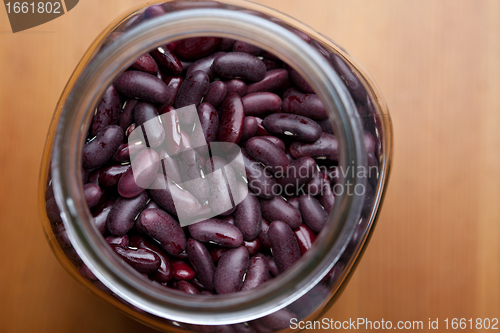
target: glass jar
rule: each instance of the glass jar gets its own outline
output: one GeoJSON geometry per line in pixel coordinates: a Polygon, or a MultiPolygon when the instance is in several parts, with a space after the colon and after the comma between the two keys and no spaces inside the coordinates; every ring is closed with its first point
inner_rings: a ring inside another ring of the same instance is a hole
{"type": "Polygon", "coordinates": [[[59,100],[49,132],[41,168],[39,197],[43,225],[50,246],[65,269],[85,288],[145,324],[165,331],[209,331],[215,328],[221,331],[279,331],[290,327],[294,321],[317,318],[326,312],[340,294],[367,244],[381,205],[389,174],[392,150],[392,129],[387,107],[375,83],[355,60],[342,48],[302,23],[267,7],[239,0],[215,1],[168,1],[134,9],[111,24],[92,44],[72,75],[59,100]],[[148,281],[126,264],[111,250],[96,226],[84,198],[82,181],[89,175],[82,167],[82,150],[95,109],[108,86],[141,55],[159,46],[178,40],[198,36],[213,36],[244,41],[271,52],[301,75],[320,98],[328,112],[329,120],[321,126],[334,133],[338,143],[338,173],[334,180],[335,204],[324,227],[312,247],[288,270],[253,291],[207,297],[179,293],[148,281]]]}

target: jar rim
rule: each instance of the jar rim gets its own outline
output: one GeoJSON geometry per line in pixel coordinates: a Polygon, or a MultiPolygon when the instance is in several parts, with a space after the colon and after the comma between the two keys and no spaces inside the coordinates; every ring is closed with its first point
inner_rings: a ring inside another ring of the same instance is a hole
{"type": "MultiPolygon", "coordinates": [[[[227,324],[255,319],[274,312],[300,298],[323,278],[340,257],[354,231],[361,212],[363,197],[345,194],[336,197],[335,214],[331,214],[327,225],[335,227],[324,229],[319,236],[314,247],[286,272],[256,290],[208,298],[184,294],[173,293],[160,286],[154,286],[121,262],[110,251],[97,251],[107,244],[91,222],[91,215],[82,198],[83,189],[80,177],[81,149],[88,126],[91,110],[112,80],[139,56],[155,47],[178,39],[199,36],[227,37],[246,41],[273,52],[302,74],[309,73],[305,77],[321,98],[330,115],[333,127],[339,142],[339,163],[353,166],[366,165],[361,126],[357,117],[353,100],[337,74],[320,53],[288,29],[267,19],[246,12],[223,8],[203,8],[171,12],[142,23],[124,33],[119,43],[111,43],[97,52],[99,41],[94,44],[94,53],[79,65],[78,77],[70,80],[63,94],[68,94],[65,103],[59,106],[61,113],[55,136],[51,171],[53,179],[55,197],[64,215],[64,223],[73,246],[82,259],[100,280],[117,295],[133,305],[158,317],[195,324],[217,323],[227,324]],[[142,47],[136,48],[138,42],[142,47]]],[[[355,175],[347,174],[344,180],[356,184],[365,181],[355,175]]]]}

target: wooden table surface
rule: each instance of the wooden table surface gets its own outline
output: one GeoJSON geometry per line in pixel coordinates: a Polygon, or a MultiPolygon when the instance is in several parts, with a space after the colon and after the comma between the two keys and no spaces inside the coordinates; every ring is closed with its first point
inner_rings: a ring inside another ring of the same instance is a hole
{"type": "MultiPolygon", "coordinates": [[[[500,0],[263,0],[258,1],[296,17],[333,39],[352,53],[374,77],[385,96],[392,116],[395,134],[395,155],[391,180],[379,222],[367,251],[343,295],[325,317],[341,320],[357,319],[405,321],[440,319],[439,331],[445,331],[445,318],[500,318],[500,0]]],[[[114,18],[139,2],[131,0],[85,0],[60,18],[24,32],[12,34],[4,8],[0,9],[0,208],[0,332],[148,332],[152,331],[89,295],[72,280],[55,259],[44,238],[37,208],[38,171],[46,134],[56,102],[71,73],[92,40],[114,18]]]]}

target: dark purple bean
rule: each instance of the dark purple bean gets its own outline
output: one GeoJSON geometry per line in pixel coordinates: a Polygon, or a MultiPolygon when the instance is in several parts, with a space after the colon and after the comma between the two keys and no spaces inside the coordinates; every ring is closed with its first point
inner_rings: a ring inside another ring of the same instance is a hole
{"type": "Polygon", "coordinates": [[[278,172],[285,173],[290,163],[282,149],[270,141],[263,139],[259,137],[253,137],[247,141],[246,148],[246,152],[252,157],[256,160],[263,163],[269,170],[273,174],[278,172]]]}
{"type": "Polygon", "coordinates": [[[97,228],[102,235],[104,235],[107,230],[107,220],[110,212],[116,201],[115,197],[105,202],[99,206],[92,212],[93,220],[97,228]]]}
{"type": "Polygon", "coordinates": [[[282,140],[277,137],[273,136],[260,136],[260,138],[265,139],[271,142],[276,145],[284,151],[285,151],[285,144],[282,140]]]}
{"type": "Polygon", "coordinates": [[[274,198],[273,189],[276,185],[276,181],[273,177],[268,170],[267,170],[259,163],[254,160],[242,149],[242,154],[245,167],[246,176],[248,181],[248,186],[253,193],[259,197],[265,199],[269,199],[274,198]]]}
{"type": "Polygon", "coordinates": [[[226,251],[219,260],[215,273],[215,289],[218,294],[227,294],[239,291],[243,284],[243,278],[247,271],[249,264],[249,257],[248,250],[243,246],[226,251]]]}
{"type": "Polygon", "coordinates": [[[237,205],[234,215],[235,221],[235,225],[241,232],[245,241],[251,241],[255,239],[258,235],[261,229],[261,221],[262,217],[261,212],[259,201],[255,196],[251,195],[247,195],[246,198],[237,205]]]}
{"type": "Polygon", "coordinates": [[[175,289],[179,290],[185,293],[193,295],[198,295],[201,293],[200,292],[197,288],[187,281],[182,280],[180,281],[176,281],[174,284],[175,289]]]}
{"type": "Polygon", "coordinates": [[[322,190],[319,196],[319,201],[320,203],[329,214],[333,208],[335,201],[335,199],[330,182],[325,181],[322,186],[322,190]]]}
{"type": "Polygon", "coordinates": [[[136,128],[137,127],[135,123],[132,123],[125,131],[125,135],[127,138],[133,133],[136,128]]]}
{"type": "MultiPolygon", "coordinates": [[[[210,104],[205,102],[198,107],[198,115],[200,122],[201,128],[206,142],[212,142],[216,140],[219,124],[219,119],[218,114],[214,107],[210,104]]],[[[199,142],[200,138],[195,138],[194,133],[196,133],[196,128],[192,136],[195,142],[199,142]]]]}
{"type": "Polygon", "coordinates": [[[231,80],[225,81],[224,83],[226,86],[227,95],[231,93],[236,93],[241,97],[245,96],[245,95],[247,91],[247,87],[246,83],[241,80],[237,79],[233,79],[231,80]]]}
{"type": "Polygon", "coordinates": [[[114,155],[113,158],[116,162],[122,163],[126,162],[130,162],[130,158],[131,156],[135,156],[142,150],[146,148],[146,144],[141,140],[131,140],[127,143],[122,143],[114,155]]]}
{"type": "Polygon", "coordinates": [[[150,276],[153,280],[160,282],[167,282],[171,280],[173,276],[173,270],[170,259],[164,253],[156,244],[138,235],[135,235],[130,238],[130,246],[134,247],[147,249],[155,253],[160,259],[161,263],[157,271],[153,272],[150,276]]]}
{"type": "Polygon", "coordinates": [[[209,86],[209,88],[205,96],[203,101],[210,104],[215,107],[218,107],[225,97],[227,93],[227,87],[225,83],[221,81],[213,81],[209,86]]]}
{"type": "Polygon", "coordinates": [[[280,221],[275,221],[271,223],[268,231],[269,241],[270,239],[273,257],[280,273],[284,272],[294,264],[301,256],[300,249],[294,233],[287,223],[280,221]]]}
{"type": "Polygon", "coordinates": [[[218,56],[226,53],[222,52],[216,52],[209,55],[194,62],[189,68],[186,73],[186,76],[188,76],[193,72],[197,70],[200,70],[204,72],[209,76],[210,80],[214,79],[215,74],[212,68],[211,69],[214,59],[218,56]]]}
{"type": "Polygon", "coordinates": [[[308,182],[306,186],[306,193],[312,196],[316,196],[318,195],[322,192],[323,184],[323,177],[321,173],[317,171],[316,171],[312,179],[308,182]]]}
{"type": "Polygon", "coordinates": [[[82,158],[82,166],[86,169],[94,169],[99,167],[110,160],[120,145],[123,139],[123,131],[118,125],[112,125],[101,130],[97,136],[83,147],[82,158]]]}
{"type": "Polygon", "coordinates": [[[179,153],[182,149],[183,145],[182,134],[180,130],[180,119],[178,112],[172,106],[167,106],[166,108],[162,108],[161,111],[162,113],[161,118],[165,132],[165,147],[170,156],[175,155],[179,153]]]}
{"type": "Polygon", "coordinates": [[[331,124],[330,119],[326,119],[322,120],[318,120],[316,121],[321,128],[323,132],[334,135],[333,134],[333,128],[331,124]]]}
{"type": "Polygon", "coordinates": [[[266,282],[269,278],[269,267],[268,263],[266,259],[262,254],[254,255],[250,260],[249,265],[245,279],[241,291],[250,290],[254,289],[260,285],[266,282]]]}
{"type": "Polygon", "coordinates": [[[314,158],[325,158],[329,160],[338,160],[338,142],[335,136],[327,133],[322,133],[321,137],[314,143],[292,142],[290,146],[290,151],[291,155],[295,158],[300,158],[306,156],[314,158]]]}
{"type": "Polygon", "coordinates": [[[328,217],[328,213],[321,205],[319,201],[315,198],[309,195],[302,195],[299,199],[299,209],[303,220],[306,225],[313,231],[317,233],[320,232],[328,217]]]}
{"type": "Polygon", "coordinates": [[[145,207],[149,197],[146,192],[143,192],[137,196],[130,199],[127,199],[119,197],[110,212],[107,221],[107,228],[111,234],[118,236],[126,234],[133,226],[135,222],[135,219],[145,207]]]}
{"type": "Polygon", "coordinates": [[[134,120],[137,127],[141,126],[141,128],[137,128],[129,137],[129,141],[134,140],[138,140],[145,141],[145,144],[149,147],[157,147],[161,145],[165,139],[165,130],[160,120],[158,111],[155,106],[149,103],[139,102],[134,109],[134,120]]]}
{"type": "Polygon", "coordinates": [[[221,38],[215,37],[194,37],[181,40],[175,47],[175,54],[184,59],[192,60],[201,58],[209,54],[214,50],[215,50],[221,41],[221,38]]]}
{"type": "Polygon", "coordinates": [[[204,290],[199,293],[202,295],[211,296],[215,295],[215,294],[207,290],[204,290]]]}
{"type": "Polygon", "coordinates": [[[244,241],[244,244],[243,244],[247,249],[250,255],[251,256],[255,255],[259,252],[260,248],[261,245],[259,240],[257,238],[252,241],[244,241]]]}
{"type": "Polygon", "coordinates": [[[275,178],[277,182],[281,187],[285,195],[290,196],[296,196],[307,193],[307,187],[303,186],[309,182],[314,176],[317,172],[317,167],[316,163],[312,158],[308,157],[303,157],[296,160],[293,160],[288,167],[285,172],[279,172],[275,174],[275,178]]]}
{"type": "MultiPolygon", "coordinates": [[[[174,106],[178,109],[193,104],[198,107],[202,99],[205,95],[207,93],[210,82],[208,75],[204,72],[199,70],[193,72],[188,76],[184,80],[180,86],[174,106]]],[[[187,112],[183,112],[178,115],[182,124],[189,124],[193,123],[195,115],[187,112]]]]}
{"type": "Polygon", "coordinates": [[[182,280],[192,280],[196,275],[196,274],[193,268],[188,264],[184,261],[180,260],[174,260],[170,263],[172,264],[173,272],[173,276],[175,279],[182,280]]]}
{"type": "Polygon", "coordinates": [[[232,52],[220,56],[215,59],[213,63],[213,69],[218,75],[224,78],[240,78],[251,81],[260,81],[265,77],[266,71],[265,64],[258,58],[250,54],[241,52],[232,52]]]}
{"type": "Polygon", "coordinates": [[[257,92],[268,92],[276,90],[283,87],[288,81],[288,77],[289,77],[287,69],[273,69],[266,72],[265,77],[261,80],[257,82],[249,84],[247,90],[247,94],[251,94],[257,92]]]}
{"type": "Polygon", "coordinates": [[[283,112],[293,114],[304,116],[310,118],[314,120],[319,120],[328,119],[328,115],[327,111],[319,97],[315,94],[301,94],[299,95],[292,95],[287,97],[283,99],[283,105],[282,103],[283,112]]]}
{"type": "Polygon", "coordinates": [[[165,150],[160,150],[159,159],[160,157],[160,169],[168,178],[170,180],[178,184],[182,184],[182,179],[178,162],[178,160],[168,155],[165,150]]]}
{"type": "Polygon", "coordinates": [[[311,248],[316,238],[316,236],[305,224],[301,224],[298,228],[293,231],[297,240],[300,250],[302,256],[306,252],[311,248]]]}
{"type": "MultiPolygon", "coordinates": [[[[177,96],[180,87],[184,79],[180,76],[169,76],[165,81],[166,84],[168,88],[169,93],[169,97],[165,105],[169,106],[173,106],[177,96]]],[[[159,109],[159,113],[162,114],[160,110],[159,109]]]]}
{"type": "Polygon", "coordinates": [[[293,318],[297,319],[297,316],[292,312],[285,308],[277,311],[271,314],[261,318],[258,321],[265,327],[270,328],[273,332],[285,329],[290,327],[293,318]]]}
{"type": "Polygon", "coordinates": [[[150,200],[146,206],[145,209],[153,208],[162,209],[160,205],[157,204],[154,200],[150,200]]]}
{"type": "Polygon", "coordinates": [[[262,218],[261,229],[261,230],[257,238],[263,247],[269,249],[271,248],[271,245],[268,238],[268,231],[270,223],[264,218],[262,218]]]}
{"type": "Polygon", "coordinates": [[[248,94],[242,98],[245,114],[247,116],[261,116],[271,112],[275,112],[281,109],[282,102],[281,98],[277,95],[273,93],[267,92],[258,92],[256,93],[248,94]]]}
{"type": "Polygon", "coordinates": [[[314,94],[315,92],[309,84],[296,70],[292,68],[292,69],[289,70],[289,74],[291,79],[293,82],[302,92],[310,94],[314,94]]]}
{"type": "Polygon", "coordinates": [[[258,128],[258,124],[255,118],[256,117],[245,117],[244,122],[241,140],[239,141],[243,142],[251,138],[251,137],[255,136],[256,133],[258,128]]]}
{"type": "Polygon", "coordinates": [[[232,49],[233,52],[242,52],[251,54],[255,56],[259,56],[263,51],[262,49],[252,44],[242,41],[236,41],[232,49]]]}
{"type": "Polygon", "coordinates": [[[150,186],[156,176],[159,164],[159,158],[157,152],[151,149],[146,149],[139,152],[135,158],[133,158],[131,166],[121,177],[117,185],[118,193],[125,198],[131,198],[136,196],[142,192],[150,186]]]}
{"type": "Polygon", "coordinates": [[[162,5],[158,4],[156,5],[151,5],[146,8],[144,12],[144,17],[147,18],[151,18],[163,15],[166,13],[166,10],[162,5]]]}
{"type": "Polygon", "coordinates": [[[280,271],[279,271],[275,261],[273,257],[271,256],[266,256],[266,260],[267,260],[269,266],[269,270],[272,275],[276,277],[277,276],[280,274],[280,271]]]}
{"type": "Polygon", "coordinates": [[[104,94],[93,118],[90,133],[91,138],[96,135],[103,129],[108,126],[117,124],[120,114],[121,106],[121,102],[120,97],[117,91],[113,85],[110,85],[104,93],[104,94]]]}
{"type": "Polygon", "coordinates": [[[243,244],[243,236],[239,229],[233,225],[221,220],[212,218],[193,224],[189,225],[189,232],[193,238],[201,242],[212,242],[222,246],[234,248],[243,244]]]}
{"type": "Polygon", "coordinates": [[[293,229],[297,228],[302,223],[302,219],[299,210],[279,196],[277,196],[270,200],[260,200],[261,208],[262,213],[263,217],[269,221],[274,221],[278,220],[286,222],[289,226],[293,229]]]}
{"type": "Polygon", "coordinates": [[[209,186],[206,178],[202,177],[203,171],[203,166],[199,155],[194,149],[190,149],[182,152],[180,155],[178,160],[179,162],[180,171],[183,182],[182,186],[194,196],[200,202],[204,202],[208,199],[209,193],[209,186]]]}
{"type": "Polygon", "coordinates": [[[146,53],[138,58],[131,66],[131,70],[132,69],[148,73],[154,75],[158,73],[159,69],[157,64],[153,58],[150,54],[146,53]]]}
{"type": "MultiPolygon", "coordinates": [[[[268,58],[264,57],[262,60],[264,63],[268,72],[274,70],[279,69],[283,69],[283,62],[279,60],[275,59],[268,58]]],[[[284,88],[289,86],[289,80],[288,80],[284,82],[284,88]]],[[[288,72],[287,75],[288,77],[288,72]]]]}
{"type": "Polygon", "coordinates": [[[256,134],[258,136],[271,136],[271,133],[270,133],[264,128],[263,123],[263,119],[256,117],[255,118],[258,124],[258,128],[256,134]]]}
{"type": "Polygon", "coordinates": [[[129,245],[129,237],[125,234],[126,235],[118,236],[109,236],[105,239],[108,244],[113,245],[119,245],[124,247],[128,247],[129,245]]]}
{"type": "Polygon", "coordinates": [[[118,123],[121,128],[125,131],[134,121],[133,116],[134,118],[134,109],[139,100],[134,99],[128,99],[124,104],[118,123]]]}
{"type": "Polygon", "coordinates": [[[314,142],[320,138],[322,133],[321,128],[317,123],[309,118],[300,115],[281,113],[275,113],[266,117],[263,122],[264,127],[271,133],[276,135],[287,136],[296,140],[309,143],[314,142]]]}
{"type": "Polygon", "coordinates": [[[156,209],[147,209],[142,212],[138,219],[138,223],[140,223],[142,229],[151,237],[157,240],[165,251],[170,254],[180,254],[186,247],[186,240],[184,232],[180,226],[169,214],[162,210],[156,209]]]}
{"type": "Polygon", "coordinates": [[[330,58],[332,65],[343,81],[350,93],[353,98],[357,103],[362,105],[366,104],[367,98],[366,100],[367,92],[364,86],[359,79],[357,75],[353,72],[348,64],[339,56],[337,54],[331,53],[330,58]]]}
{"type": "Polygon", "coordinates": [[[228,38],[222,38],[222,39],[218,47],[219,50],[224,51],[231,51],[236,41],[236,40],[228,38]]]}
{"type": "Polygon", "coordinates": [[[292,88],[288,88],[283,94],[282,99],[283,101],[289,97],[292,96],[301,96],[304,94],[299,91],[299,90],[294,87],[290,87],[292,88]]]}
{"type": "Polygon", "coordinates": [[[213,262],[216,264],[222,255],[227,249],[228,248],[217,246],[213,247],[212,247],[209,252],[213,262]]]}
{"type": "Polygon", "coordinates": [[[124,95],[130,98],[136,98],[151,103],[162,104],[167,102],[168,98],[168,88],[166,84],[156,76],[140,71],[126,71],[117,78],[114,85],[117,90],[124,95]]]}
{"type": "Polygon", "coordinates": [[[156,270],[160,265],[160,258],[153,252],[149,250],[145,249],[132,249],[117,245],[111,245],[112,249],[127,263],[131,266],[138,271],[142,273],[150,273],[156,270]]]}
{"type": "Polygon", "coordinates": [[[191,263],[197,274],[198,279],[205,289],[211,291],[215,291],[214,280],[215,267],[210,255],[210,254],[204,245],[198,241],[192,238],[187,241],[187,246],[186,251],[189,257],[191,263]]]}
{"type": "Polygon", "coordinates": [[[240,96],[235,93],[231,93],[226,96],[221,105],[221,109],[219,129],[217,137],[218,141],[234,143],[236,144],[240,141],[242,133],[244,122],[244,111],[242,102],[240,96]]]}
{"type": "Polygon", "coordinates": [[[299,209],[299,198],[297,197],[290,197],[292,198],[287,198],[287,202],[294,206],[295,208],[299,209]]]}
{"type": "Polygon", "coordinates": [[[183,70],[182,65],[178,58],[176,56],[167,46],[161,46],[156,49],[150,52],[151,55],[156,61],[160,68],[164,70],[167,73],[171,75],[177,75],[181,74],[183,70]]]}
{"type": "Polygon", "coordinates": [[[139,126],[150,120],[154,118],[157,118],[159,114],[158,111],[155,106],[149,103],[144,102],[140,102],[138,103],[137,103],[134,109],[134,121],[137,127],[138,126],[139,126]]]}
{"type": "Polygon", "coordinates": [[[102,196],[102,193],[100,187],[94,184],[85,184],[83,188],[84,196],[87,204],[89,208],[90,209],[96,205],[97,204],[98,204],[102,196]]]}

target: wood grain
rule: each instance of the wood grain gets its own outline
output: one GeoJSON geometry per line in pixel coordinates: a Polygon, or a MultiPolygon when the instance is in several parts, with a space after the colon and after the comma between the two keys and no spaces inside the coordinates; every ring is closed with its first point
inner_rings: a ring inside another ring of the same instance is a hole
{"type": "MultiPolygon", "coordinates": [[[[345,292],[325,317],[341,320],[361,318],[396,321],[456,318],[485,318],[500,317],[500,103],[500,2],[496,0],[350,0],[260,0],[260,2],[296,17],[339,43],[360,60],[375,79],[386,97],[393,120],[395,133],[395,154],[392,177],[380,219],[368,249],[345,292]]],[[[38,27],[15,34],[11,33],[5,10],[0,8],[0,191],[0,219],[2,226],[0,249],[0,332],[146,332],[151,331],[107,305],[95,299],[77,285],[60,266],[45,241],[38,215],[36,196],[40,160],[47,131],[56,102],[68,78],[89,44],[110,21],[138,2],[131,0],[86,0],[62,17],[38,27]]],[[[445,331],[442,321],[439,331],[445,331]]]]}

